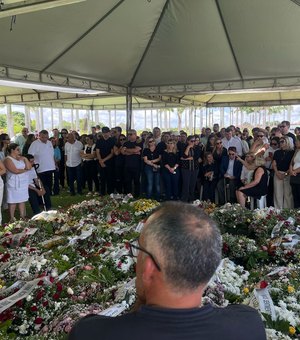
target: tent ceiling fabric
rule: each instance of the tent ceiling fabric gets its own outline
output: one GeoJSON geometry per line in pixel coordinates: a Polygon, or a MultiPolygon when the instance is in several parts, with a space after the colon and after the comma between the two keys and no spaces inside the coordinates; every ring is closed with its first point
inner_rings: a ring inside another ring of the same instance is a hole
{"type": "MultiPolygon", "coordinates": [[[[299,38],[300,24],[300,5],[294,0],[120,0],[88,0],[75,4],[16,16],[16,24],[12,24],[10,17],[0,18],[0,65],[21,69],[28,73],[32,70],[41,74],[51,74],[97,81],[106,84],[113,84],[132,87],[133,93],[147,102],[156,102],[158,97],[149,99],[149,95],[170,95],[186,99],[188,105],[190,100],[194,100],[196,105],[214,105],[226,103],[271,101],[276,104],[286,100],[299,101],[299,92],[295,91],[300,85],[300,42],[299,38]],[[232,94],[214,94],[215,88],[227,90],[234,89],[292,87],[294,91],[288,92],[232,94]]],[[[0,87],[0,103],[8,102],[6,95],[12,94],[12,90],[0,87]]],[[[105,105],[105,99],[110,106],[113,100],[110,95],[95,99],[105,105]]],[[[64,103],[65,98],[57,96],[55,102],[64,103]]],[[[0,78],[9,78],[9,75],[0,73],[0,78]]],[[[18,90],[18,94],[31,92],[28,90],[18,90]]],[[[82,98],[86,104],[95,100],[82,98]]],[[[20,97],[13,102],[24,102],[20,97]]],[[[116,98],[120,98],[120,93],[116,94],[116,98]]],[[[67,98],[69,104],[72,98],[67,98]]]]}

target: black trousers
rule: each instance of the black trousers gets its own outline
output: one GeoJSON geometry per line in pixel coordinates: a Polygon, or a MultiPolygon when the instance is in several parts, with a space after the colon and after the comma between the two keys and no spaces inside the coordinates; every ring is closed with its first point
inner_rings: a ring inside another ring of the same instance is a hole
{"type": "Polygon", "coordinates": [[[104,168],[100,166],[99,165],[100,177],[100,194],[103,195],[110,194],[114,192],[114,170],[113,166],[109,165],[105,167],[104,168]]]}
{"type": "MultiPolygon", "coordinates": [[[[29,189],[28,191],[29,193],[29,202],[33,211],[34,215],[39,213],[42,211],[41,207],[43,204],[42,197],[37,194],[34,190],[29,189]]],[[[44,197],[43,195],[44,199],[46,210],[51,210],[51,203],[49,189],[47,189],[45,194],[44,197]]]]}
{"type": "Polygon", "coordinates": [[[53,180],[53,172],[55,171],[46,171],[38,174],[39,177],[42,182],[42,183],[44,187],[46,191],[47,189],[50,193],[52,192],[53,180]]]}
{"type": "Polygon", "coordinates": [[[132,183],[134,186],[134,190],[133,188],[134,195],[135,197],[139,197],[140,193],[140,167],[131,168],[127,167],[126,166],[124,171],[125,181],[125,194],[132,193],[132,183]]]}
{"type": "Polygon", "coordinates": [[[90,161],[84,161],[83,164],[83,170],[84,176],[87,182],[88,186],[88,189],[91,193],[93,190],[93,181],[95,186],[95,191],[99,192],[99,183],[97,165],[97,161],[93,160],[90,161]]]}
{"type": "Polygon", "coordinates": [[[68,167],[67,165],[67,170],[69,178],[69,184],[70,192],[71,194],[75,194],[75,190],[74,185],[75,180],[76,180],[77,186],[77,191],[79,194],[83,194],[82,193],[81,176],[82,172],[81,164],[77,165],[79,166],[72,167],[68,167]]]}

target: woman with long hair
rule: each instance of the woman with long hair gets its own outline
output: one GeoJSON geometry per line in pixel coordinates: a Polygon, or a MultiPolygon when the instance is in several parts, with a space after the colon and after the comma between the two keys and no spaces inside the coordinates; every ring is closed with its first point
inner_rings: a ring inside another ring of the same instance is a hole
{"type": "Polygon", "coordinates": [[[195,135],[191,135],[187,137],[187,142],[182,156],[181,157],[181,163],[182,185],[182,198],[181,196],[182,201],[186,202],[194,200],[195,188],[199,169],[199,165],[200,155],[194,147],[195,141],[195,135]]]}
{"type": "Polygon", "coordinates": [[[202,169],[203,177],[203,192],[202,199],[205,201],[209,200],[211,202],[215,202],[215,191],[218,179],[219,173],[219,169],[217,164],[215,161],[211,152],[206,152],[204,155],[204,160],[202,169]]]}
{"type": "Polygon", "coordinates": [[[179,196],[179,154],[178,156],[176,141],[171,139],[167,142],[167,146],[162,155],[162,173],[166,194],[166,200],[178,200],[179,196]]]}
{"type": "Polygon", "coordinates": [[[212,152],[214,148],[215,143],[215,139],[216,139],[215,135],[212,134],[209,136],[208,137],[207,143],[205,147],[205,152],[212,152]]]}
{"type": "Polygon", "coordinates": [[[30,134],[28,135],[23,148],[22,151],[22,155],[24,156],[28,154],[28,152],[29,148],[32,143],[36,139],[34,134],[30,134]]]}
{"type": "Polygon", "coordinates": [[[3,132],[0,136],[0,160],[4,160],[7,155],[7,148],[10,143],[10,138],[8,134],[4,133],[3,132]]]}
{"type": "Polygon", "coordinates": [[[10,219],[12,221],[14,221],[14,216],[17,203],[21,219],[24,218],[26,213],[25,207],[25,203],[28,199],[28,178],[27,171],[31,169],[31,165],[27,158],[21,155],[20,147],[17,144],[13,143],[7,147],[8,156],[4,159],[4,164],[7,170],[6,180],[7,190],[7,201],[9,209],[10,219]]]}
{"type": "Polygon", "coordinates": [[[290,177],[288,172],[290,164],[294,154],[293,147],[288,136],[282,136],[280,139],[280,149],[276,150],[274,154],[273,159],[272,165],[274,172],[274,205],[276,209],[289,208],[293,208],[293,199],[291,187],[290,182],[290,177]]]}
{"type": "Polygon", "coordinates": [[[84,145],[84,149],[82,150],[80,154],[83,161],[83,170],[85,178],[87,182],[88,188],[88,192],[87,196],[91,196],[93,193],[93,181],[95,190],[94,195],[98,195],[99,189],[99,183],[97,166],[96,153],[96,145],[94,142],[94,136],[91,134],[85,137],[85,140],[86,144],[84,145]]]}
{"type": "Polygon", "coordinates": [[[115,143],[113,150],[114,154],[114,158],[115,178],[115,186],[117,193],[121,193],[120,194],[124,193],[124,175],[125,157],[121,152],[123,145],[126,141],[127,140],[125,135],[124,134],[120,134],[119,138],[117,140],[116,145],[115,143]]]}
{"type": "Polygon", "coordinates": [[[215,139],[214,147],[212,153],[214,159],[219,169],[221,164],[222,158],[223,156],[227,156],[227,150],[223,145],[222,138],[219,138],[219,137],[215,139]]]}
{"type": "Polygon", "coordinates": [[[147,198],[156,198],[158,201],[160,198],[160,164],[161,156],[156,146],[154,137],[149,136],[151,137],[147,137],[144,150],[142,155],[144,163],[144,172],[146,176],[147,181],[146,190],[146,194],[147,198]],[[155,195],[153,194],[155,189],[155,195]]]}
{"type": "Polygon", "coordinates": [[[300,135],[296,135],[296,149],[292,160],[290,164],[289,170],[290,176],[290,182],[292,190],[294,204],[294,208],[300,208],[300,135]]]}
{"type": "Polygon", "coordinates": [[[266,195],[268,190],[268,173],[265,167],[265,163],[263,159],[258,157],[255,162],[256,164],[256,168],[253,173],[253,178],[250,182],[239,188],[236,192],[237,200],[239,204],[243,207],[245,207],[246,201],[247,196],[252,197],[256,199],[260,199],[261,197],[266,195]]]}

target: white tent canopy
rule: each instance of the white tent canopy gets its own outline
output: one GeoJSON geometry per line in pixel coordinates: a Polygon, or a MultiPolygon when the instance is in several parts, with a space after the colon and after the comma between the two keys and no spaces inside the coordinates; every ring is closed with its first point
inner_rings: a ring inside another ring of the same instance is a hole
{"type": "MultiPolygon", "coordinates": [[[[128,88],[139,105],[154,106],[160,104],[174,106],[184,105],[195,106],[247,105],[299,103],[300,95],[300,1],[296,0],[98,0],[87,0],[67,5],[17,15],[15,24],[9,16],[0,17],[0,79],[22,80],[95,89],[106,92],[96,95],[74,95],[25,89],[19,90],[8,87],[0,87],[0,103],[39,103],[43,105],[80,105],[80,101],[91,108],[124,103],[128,88]]],[[[24,1],[33,3],[38,1],[24,1]]]]}

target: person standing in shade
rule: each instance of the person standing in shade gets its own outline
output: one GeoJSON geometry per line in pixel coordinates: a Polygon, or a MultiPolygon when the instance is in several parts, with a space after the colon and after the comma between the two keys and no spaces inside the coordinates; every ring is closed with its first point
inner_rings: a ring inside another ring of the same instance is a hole
{"type": "Polygon", "coordinates": [[[141,155],[143,147],[142,141],[138,143],[136,130],[132,129],[128,131],[128,139],[123,145],[121,152],[125,157],[124,176],[125,174],[125,194],[132,193],[132,184],[134,184],[134,196],[137,197],[140,195],[140,189],[141,159],[141,155]]]}
{"type": "Polygon", "coordinates": [[[293,208],[293,200],[292,191],[290,183],[289,167],[294,154],[292,142],[288,136],[282,136],[279,141],[280,145],[280,149],[276,150],[273,156],[272,166],[274,171],[274,205],[276,209],[289,208],[293,208]]]}
{"type": "Polygon", "coordinates": [[[21,132],[22,133],[18,135],[15,139],[15,143],[20,146],[21,154],[23,154],[23,148],[27,139],[28,135],[28,129],[27,127],[23,127],[21,132]]]}
{"type": "Polygon", "coordinates": [[[296,209],[300,208],[300,135],[296,135],[296,149],[292,160],[290,164],[289,172],[290,176],[290,182],[292,190],[293,195],[294,207],[296,209]]]}
{"type": "Polygon", "coordinates": [[[108,339],[113,340],[119,339],[130,340],[221,340],[267,340],[263,322],[257,310],[248,306],[240,304],[234,304],[220,308],[209,304],[203,305],[203,295],[221,260],[222,254],[222,240],[218,226],[199,208],[189,204],[174,202],[168,202],[161,205],[147,220],[138,240],[129,243],[131,257],[136,257],[136,293],[138,298],[134,311],[115,317],[89,315],[76,323],[69,335],[69,340],[95,339],[100,340],[108,339]]]}
{"type": "Polygon", "coordinates": [[[49,190],[50,194],[52,191],[52,185],[53,181],[52,180],[54,170],[55,172],[55,167],[54,152],[52,144],[49,138],[48,131],[42,129],[39,133],[39,138],[32,143],[29,148],[28,153],[34,156],[35,160],[35,163],[39,165],[37,169],[38,174],[44,186],[45,190],[49,190]]]}
{"type": "Polygon", "coordinates": [[[166,200],[179,200],[179,175],[180,171],[179,166],[179,156],[177,151],[176,140],[170,140],[167,142],[167,146],[161,156],[162,158],[162,176],[165,187],[166,195],[166,200]]]}
{"type": "Polygon", "coordinates": [[[82,181],[81,183],[82,176],[81,157],[81,153],[83,146],[81,142],[75,139],[74,134],[70,133],[67,136],[67,141],[65,145],[65,162],[67,170],[69,181],[69,185],[70,193],[73,197],[75,194],[75,189],[74,185],[75,179],[77,184],[77,193],[81,195],[82,193],[82,181]]]}
{"type": "Polygon", "coordinates": [[[6,169],[3,162],[0,159],[0,227],[2,224],[2,211],[1,207],[4,193],[4,183],[2,177],[6,172],[6,169]]]}
{"type": "Polygon", "coordinates": [[[99,183],[97,167],[96,149],[96,145],[94,142],[94,136],[91,134],[86,137],[86,142],[88,143],[83,147],[85,148],[81,151],[81,155],[83,162],[83,166],[82,166],[88,186],[88,191],[89,189],[87,196],[91,196],[93,193],[93,181],[95,190],[94,195],[98,195],[99,191],[99,183]]]}
{"type": "Polygon", "coordinates": [[[155,141],[153,137],[147,137],[145,144],[145,147],[143,151],[144,171],[147,179],[146,196],[148,198],[154,198],[158,201],[160,198],[160,164],[161,156],[158,149],[158,146],[155,145],[155,141]],[[154,190],[155,194],[152,194],[154,190]]]}
{"type": "Polygon", "coordinates": [[[100,177],[100,195],[104,195],[113,193],[114,189],[114,169],[113,154],[114,140],[111,136],[109,127],[102,127],[102,137],[97,141],[96,146],[96,153],[99,165],[100,177]]]}

